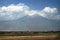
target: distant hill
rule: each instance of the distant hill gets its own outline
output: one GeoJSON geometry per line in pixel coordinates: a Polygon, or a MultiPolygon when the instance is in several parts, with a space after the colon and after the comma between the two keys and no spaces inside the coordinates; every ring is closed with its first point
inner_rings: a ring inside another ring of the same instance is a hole
{"type": "Polygon", "coordinates": [[[9,21],[1,21],[0,24],[0,31],[4,31],[2,30],[7,31],[60,31],[60,20],[50,20],[46,19],[43,17],[36,15],[35,15],[31,17],[30,16],[26,16],[17,20],[9,21]]]}

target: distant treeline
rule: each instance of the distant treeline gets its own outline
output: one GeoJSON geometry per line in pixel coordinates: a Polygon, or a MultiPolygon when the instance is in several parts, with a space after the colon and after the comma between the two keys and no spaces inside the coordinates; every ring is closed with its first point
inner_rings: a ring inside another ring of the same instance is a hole
{"type": "Polygon", "coordinates": [[[0,36],[9,35],[7,36],[12,35],[12,36],[15,35],[19,36],[24,35],[44,35],[55,34],[60,34],[60,31],[0,31],[0,36]]]}

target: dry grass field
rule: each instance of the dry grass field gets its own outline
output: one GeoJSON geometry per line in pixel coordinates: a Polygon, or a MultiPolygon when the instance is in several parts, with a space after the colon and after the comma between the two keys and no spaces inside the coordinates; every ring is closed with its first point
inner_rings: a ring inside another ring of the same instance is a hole
{"type": "Polygon", "coordinates": [[[46,36],[40,35],[42,36],[38,35],[40,36],[0,36],[0,40],[60,40],[60,35],[58,38],[58,35],[46,35],[48,36],[44,35],[46,36]]]}
{"type": "Polygon", "coordinates": [[[60,32],[0,32],[0,40],[60,40],[60,32]]]}

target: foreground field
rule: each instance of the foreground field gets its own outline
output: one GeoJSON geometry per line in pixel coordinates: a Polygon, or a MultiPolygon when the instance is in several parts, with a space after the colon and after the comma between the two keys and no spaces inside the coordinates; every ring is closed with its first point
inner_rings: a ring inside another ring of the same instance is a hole
{"type": "Polygon", "coordinates": [[[7,31],[0,31],[0,40],[60,40],[60,32],[27,32],[23,31],[25,32],[17,31],[18,32],[14,31],[8,32],[9,31],[5,32],[7,31]]]}
{"type": "Polygon", "coordinates": [[[52,35],[44,36],[40,35],[42,36],[38,35],[40,36],[0,36],[0,40],[60,40],[60,37],[56,36],[58,35],[52,35]]]}

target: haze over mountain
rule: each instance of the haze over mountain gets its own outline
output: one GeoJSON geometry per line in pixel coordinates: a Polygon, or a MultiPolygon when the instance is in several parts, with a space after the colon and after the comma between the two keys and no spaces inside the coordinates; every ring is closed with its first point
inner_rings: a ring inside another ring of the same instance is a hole
{"type": "Polygon", "coordinates": [[[33,16],[35,17],[26,16],[20,19],[12,21],[8,21],[0,22],[0,27],[1,25],[0,30],[1,32],[1,30],[8,31],[60,31],[60,19],[59,21],[55,20],[49,20],[40,16],[36,15],[33,16]],[[3,24],[3,25],[2,26],[2,24],[3,24]]]}

